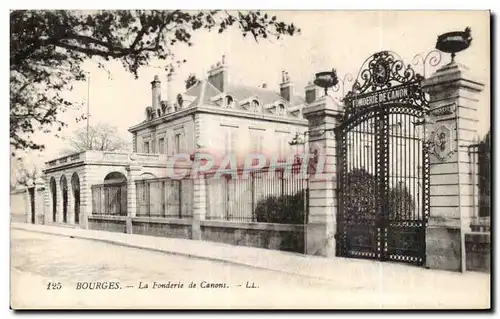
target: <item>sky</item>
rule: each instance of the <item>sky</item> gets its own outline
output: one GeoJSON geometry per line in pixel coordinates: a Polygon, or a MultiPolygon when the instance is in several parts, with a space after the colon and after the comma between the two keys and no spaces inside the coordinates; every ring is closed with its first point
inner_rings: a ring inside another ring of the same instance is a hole
{"type": "MultiPolygon", "coordinates": [[[[377,51],[390,50],[399,54],[406,64],[413,64],[415,54],[425,54],[434,49],[437,36],[442,33],[471,27],[473,40],[470,49],[457,54],[456,60],[470,68],[472,75],[486,85],[479,103],[479,121],[478,130],[481,137],[488,131],[490,123],[490,97],[489,15],[483,11],[425,11],[280,11],[270,13],[287,22],[292,22],[302,30],[301,35],[275,40],[262,40],[258,43],[250,37],[244,38],[236,27],[222,34],[203,31],[193,34],[193,47],[179,45],[173,49],[177,58],[187,59],[187,63],[177,70],[173,85],[175,94],[184,91],[184,81],[191,72],[199,78],[225,54],[229,70],[229,81],[254,86],[266,83],[268,88],[278,90],[282,70],[287,70],[294,84],[295,94],[304,96],[304,88],[314,77],[314,73],[335,68],[340,78],[349,73],[356,76],[365,59],[377,51]]],[[[69,97],[86,105],[88,99],[91,117],[90,123],[101,122],[117,127],[121,136],[128,141],[133,140],[128,128],[141,122],[145,116],[144,108],[151,104],[151,82],[156,74],[162,83],[162,99],[166,97],[166,75],[161,61],[152,61],[151,65],[140,69],[138,80],[124,70],[119,62],[111,62],[107,64],[108,73],[97,68],[97,61],[87,61],[84,69],[90,73],[90,83],[75,83],[73,91],[66,93],[69,97]]],[[[47,148],[43,153],[34,152],[25,156],[26,165],[40,165],[56,156],[66,146],[65,141],[50,134],[38,133],[33,140],[45,143],[47,148]]],[[[86,106],[80,109],[66,112],[60,117],[69,125],[60,135],[69,137],[72,131],[87,124],[83,122],[76,123],[74,118],[86,112],[86,106]]],[[[451,56],[443,54],[440,66],[449,62],[451,56]]],[[[435,71],[436,67],[427,66],[425,75],[429,76],[435,71]]],[[[422,74],[421,64],[413,67],[422,74]]],[[[350,88],[346,86],[345,93],[350,88]]]]}

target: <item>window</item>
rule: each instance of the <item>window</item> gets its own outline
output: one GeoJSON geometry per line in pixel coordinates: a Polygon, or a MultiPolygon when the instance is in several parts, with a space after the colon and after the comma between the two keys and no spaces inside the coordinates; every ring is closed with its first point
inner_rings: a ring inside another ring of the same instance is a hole
{"type": "Polygon", "coordinates": [[[143,153],[150,153],[149,145],[149,141],[145,141],[147,142],[144,142],[143,147],[143,153]]]}
{"type": "Polygon", "coordinates": [[[155,140],[152,140],[150,143],[151,153],[155,154],[156,152],[156,145],[155,140]]]}
{"type": "Polygon", "coordinates": [[[174,151],[177,155],[178,154],[183,151],[184,151],[184,134],[181,132],[177,132],[179,133],[175,133],[174,138],[174,151]]]}
{"type": "Polygon", "coordinates": [[[277,108],[277,111],[276,111],[278,115],[282,115],[285,114],[285,107],[284,105],[280,103],[277,108]]]}
{"type": "Polygon", "coordinates": [[[251,142],[251,151],[255,153],[262,153],[263,151],[263,141],[264,137],[258,132],[251,132],[251,138],[250,136],[251,142]]]}
{"type": "Polygon", "coordinates": [[[260,108],[260,105],[258,101],[257,100],[253,100],[251,104],[251,110],[254,112],[258,112],[260,108]]]}
{"type": "Polygon", "coordinates": [[[178,134],[175,134],[174,139],[174,150],[177,155],[180,151],[180,133],[176,133],[178,134]]]}
{"type": "Polygon", "coordinates": [[[163,138],[159,138],[158,143],[158,147],[160,155],[161,154],[165,154],[165,139],[163,138]]]}
{"type": "Polygon", "coordinates": [[[282,160],[284,158],[285,150],[285,140],[282,138],[281,137],[278,141],[278,159],[282,160]]]}
{"type": "Polygon", "coordinates": [[[226,154],[233,152],[236,150],[237,135],[237,129],[239,128],[230,127],[226,127],[225,136],[225,150],[226,154]]]}
{"type": "Polygon", "coordinates": [[[228,107],[232,107],[232,105],[234,101],[232,96],[228,95],[225,98],[225,106],[228,107]]]}

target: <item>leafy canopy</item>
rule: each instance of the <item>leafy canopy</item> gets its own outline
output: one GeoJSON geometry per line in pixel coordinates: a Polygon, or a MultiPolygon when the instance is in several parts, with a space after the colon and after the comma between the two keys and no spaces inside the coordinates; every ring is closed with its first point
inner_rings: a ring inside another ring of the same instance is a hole
{"type": "Polygon", "coordinates": [[[105,68],[106,61],[117,60],[121,62],[124,68],[137,78],[139,68],[148,65],[152,59],[166,60],[166,70],[187,61],[176,58],[171,49],[179,42],[191,46],[192,33],[202,30],[214,31],[221,33],[233,26],[238,27],[244,37],[248,35],[256,41],[270,37],[280,38],[285,35],[293,35],[300,31],[296,26],[281,21],[275,16],[257,11],[224,11],[218,10],[208,11],[154,10],[112,11],[108,10],[90,11],[66,11],[19,10],[10,12],[10,142],[14,150],[43,149],[43,145],[34,143],[28,136],[38,130],[48,133],[55,129],[59,130],[67,124],[58,119],[58,114],[69,108],[80,106],[63,96],[62,92],[70,91],[75,80],[86,80],[86,75],[81,65],[84,61],[97,56],[100,68],[105,68]]]}

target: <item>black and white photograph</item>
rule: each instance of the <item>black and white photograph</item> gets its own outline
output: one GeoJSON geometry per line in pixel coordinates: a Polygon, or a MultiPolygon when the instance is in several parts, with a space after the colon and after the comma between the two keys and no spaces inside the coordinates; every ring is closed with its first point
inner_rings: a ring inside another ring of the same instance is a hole
{"type": "Polygon", "coordinates": [[[492,186],[491,135],[491,12],[487,10],[301,10],[169,9],[117,10],[10,9],[9,13],[10,33],[10,174],[9,245],[10,309],[15,310],[191,310],[315,310],[491,310],[491,190],[492,186]]]}

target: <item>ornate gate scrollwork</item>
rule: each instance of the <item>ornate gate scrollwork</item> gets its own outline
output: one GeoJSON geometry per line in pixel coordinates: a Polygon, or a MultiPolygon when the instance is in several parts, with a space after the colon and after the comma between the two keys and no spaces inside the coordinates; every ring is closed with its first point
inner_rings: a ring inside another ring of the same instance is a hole
{"type": "Polygon", "coordinates": [[[428,113],[428,102],[421,88],[423,77],[406,64],[393,52],[383,51],[371,56],[364,62],[351,90],[343,99],[345,108],[341,123],[336,129],[339,169],[338,187],[339,191],[338,202],[338,251],[341,256],[401,261],[419,264],[425,263],[425,230],[429,209],[428,148],[425,141],[425,126],[417,124],[428,113]]]}

